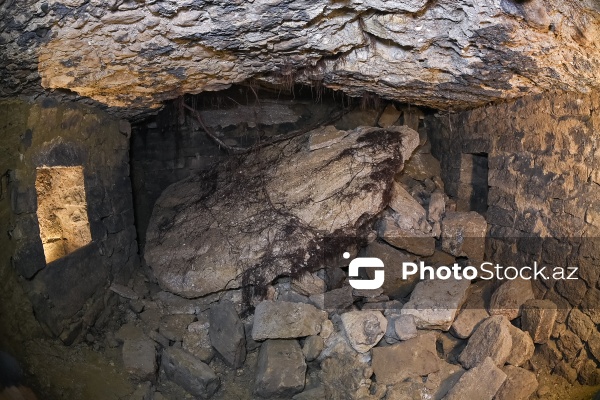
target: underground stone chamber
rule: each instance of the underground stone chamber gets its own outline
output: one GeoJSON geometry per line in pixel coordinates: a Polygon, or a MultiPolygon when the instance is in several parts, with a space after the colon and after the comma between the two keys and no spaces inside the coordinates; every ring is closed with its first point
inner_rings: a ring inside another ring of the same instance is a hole
{"type": "Polygon", "coordinates": [[[592,2],[507,2],[352,1],[231,2],[116,1],[0,2],[0,341],[0,398],[56,399],[484,399],[593,399],[600,388],[598,212],[598,6],[592,2]],[[380,259],[386,276],[380,288],[356,289],[352,281],[372,282],[383,268],[365,264],[353,275],[354,260],[380,259]],[[516,267],[546,267],[540,279],[509,279],[516,267]],[[484,279],[487,264],[494,279],[484,279]]]}

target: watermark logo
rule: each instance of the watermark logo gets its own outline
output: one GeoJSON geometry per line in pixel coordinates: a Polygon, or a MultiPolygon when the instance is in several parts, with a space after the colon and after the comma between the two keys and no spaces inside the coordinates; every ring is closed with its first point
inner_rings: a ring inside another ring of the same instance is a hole
{"type": "MultiPolygon", "coordinates": [[[[374,279],[349,279],[349,283],[354,289],[363,290],[379,289],[384,284],[384,269],[384,264],[381,259],[373,257],[357,257],[350,262],[349,267],[349,278],[358,278],[360,268],[381,268],[374,271],[374,279]]],[[[346,259],[350,259],[350,253],[346,252],[342,255],[346,259]]]]}

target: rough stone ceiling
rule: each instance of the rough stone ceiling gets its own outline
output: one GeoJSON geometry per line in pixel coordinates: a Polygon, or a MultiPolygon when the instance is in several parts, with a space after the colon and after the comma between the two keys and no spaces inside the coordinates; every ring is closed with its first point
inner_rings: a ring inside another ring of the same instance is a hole
{"type": "Polygon", "coordinates": [[[158,106],[162,101],[188,93],[222,89],[231,84],[251,80],[284,83],[298,82],[340,89],[356,97],[370,91],[388,99],[440,108],[464,108],[552,88],[558,88],[585,92],[600,86],[600,3],[596,0],[448,0],[444,1],[430,0],[146,0],[0,0],[0,96],[35,95],[49,89],[66,89],[112,107],[142,110],[158,106]]]}

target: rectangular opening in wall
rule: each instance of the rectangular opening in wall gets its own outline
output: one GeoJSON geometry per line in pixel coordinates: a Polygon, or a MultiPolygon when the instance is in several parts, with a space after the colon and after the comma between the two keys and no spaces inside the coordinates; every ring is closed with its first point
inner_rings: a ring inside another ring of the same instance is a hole
{"type": "Polygon", "coordinates": [[[458,211],[476,211],[485,216],[488,205],[488,155],[485,153],[474,153],[472,154],[462,154],[461,159],[460,171],[459,198],[457,202],[457,207],[458,211]]]}
{"type": "Polygon", "coordinates": [[[46,262],[49,263],[67,255],[91,242],[91,236],[88,218],[87,205],[84,183],[83,166],[73,167],[43,167],[37,168],[36,181],[35,185],[37,194],[37,213],[46,262]]]}

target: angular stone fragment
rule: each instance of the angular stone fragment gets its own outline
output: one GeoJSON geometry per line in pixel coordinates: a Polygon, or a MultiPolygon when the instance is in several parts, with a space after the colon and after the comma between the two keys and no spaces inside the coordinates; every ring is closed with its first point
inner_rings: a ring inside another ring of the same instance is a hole
{"type": "Polygon", "coordinates": [[[446,331],[451,327],[457,312],[465,300],[467,291],[470,285],[470,281],[466,280],[434,280],[426,280],[418,283],[411,295],[410,301],[405,304],[401,311],[402,314],[407,314],[414,315],[418,328],[423,329],[440,329],[446,331]]]}
{"type": "Polygon", "coordinates": [[[519,368],[511,365],[507,365],[501,369],[508,376],[496,394],[495,400],[527,400],[538,389],[538,383],[535,374],[522,368],[519,368]]]}
{"type": "Polygon", "coordinates": [[[398,110],[396,108],[393,104],[388,104],[384,110],[377,123],[381,128],[387,128],[393,125],[400,117],[402,113],[398,110]]]}
{"type": "Polygon", "coordinates": [[[207,317],[203,318],[199,317],[199,321],[194,322],[189,325],[186,332],[183,335],[183,348],[191,354],[198,358],[202,361],[206,363],[210,362],[214,355],[214,350],[211,343],[209,332],[209,322],[207,317]]]}
{"type": "Polygon", "coordinates": [[[468,291],[467,298],[461,310],[452,325],[451,331],[453,335],[463,339],[470,337],[473,332],[482,321],[489,317],[486,305],[486,298],[489,304],[489,297],[491,290],[491,285],[485,281],[480,281],[470,286],[468,291]]]}
{"type": "Polygon", "coordinates": [[[567,321],[567,324],[570,330],[574,332],[582,341],[587,341],[591,334],[596,329],[595,325],[591,319],[586,314],[581,311],[577,309],[572,309],[569,314],[567,321]]]}
{"type": "Polygon", "coordinates": [[[257,305],[255,312],[252,333],[252,338],[259,341],[264,339],[295,338],[316,335],[320,332],[322,324],[327,318],[327,314],[319,310],[312,305],[299,303],[264,301],[257,305]]]}
{"type": "Polygon", "coordinates": [[[465,372],[465,370],[459,365],[451,364],[442,360],[440,363],[440,370],[428,375],[425,384],[428,394],[427,398],[434,400],[441,400],[455,385],[465,372]]]}
{"type": "Polygon", "coordinates": [[[389,205],[390,208],[398,214],[393,214],[398,227],[408,231],[417,231],[427,233],[432,229],[427,222],[427,214],[425,210],[399,183],[394,181],[392,188],[391,199],[389,205]]]}
{"type": "Polygon", "coordinates": [[[324,293],[326,290],[326,285],[324,280],[320,278],[315,274],[308,273],[303,275],[299,279],[292,280],[291,284],[291,288],[298,293],[305,296],[310,296],[314,294],[324,293]]]}
{"type": "Polygon", "coordinates": [[[311,295],[309,298],[310,302],[320,309],[333,310],[344,310],[351,306],[355,300],[352,295],[353,291],[352,287],[348,285],[340,288],[328,291],[324,293],[311,295]]]}
{"type": "Polygon", "coordinates": [[[408,228],[402,227],[408,223],[401,214],[391,211],[386,211],[378,222],[377,226],[378,236],[388,243],[397,248],[402,249],[414,254],[422,256],[429,256],[433,254],[435,250],[435,240],[430,228],[427,232],[423,232],[420,228],[408,228]]]}
{"type": "Polygon", "coordinates": [[[379,342],[386,332],[387,326],[387,319],[378,311],[353,311],[342,314],[341,318],[344,329],[350,343],[357,352],[363,353],[368,351],[379,342]]]}
{"type": "Polygon", "coordinates": [[[548,300],[529,300],[523,304],[522,308],[521,325],[522,329],[530,334],[534,342],[538,344],[545,343],[549,340],[557,317],[557,308],[556,304],[548,300]]]}
{"type": "Polygon", "coordinates": [[[467,369],[473,368],[487,358],[489,358],[497,365],[502,367],[510,355],[512,348],[512,338],[510,332],[511,326],[508,320],[503,316],[493,316],[481,323],[470,338],[465,348],[459,358],[460,363],[467,369]]]}
{"type": "Polygon", "coordinates": [[[436,351],[436,338],[435,333],[430,332],[412,339],[389,346],[385,347],[376,347],[373,349],[372,362],[372,367],[378,382],[385,385],[399,383],[408,378],[413,378],[426,376],[440,369],[440,361],[436,351]]]}
{"type": "Polygon", "coordinates": [[[246,285],[267,286],[277,277],[303,267],[307,269],[319,267],[321,258],[315,255],[327,251],[342,251],[322,238],[334,233],[338,236],[359,237],[364,234],[360,228],[381,213],[389,200],[385,195],[391,187],[394,177],[419,143],[418,133],[407,127],[393,127],[386,129],[360,127],[329,146],[310,151],[307,144],[316,131],[253,152],[231,171],[223,169],[218,177],[229,177],[215,182],[208,177],[194,176],[174,184],[165,190],[157,201],[148,227],[145,256],[162,288],[187,298],[193,298],[246,285]]]}
{"type": "Polygon", "coordinates": [[[290,398],[295,394],[300,392],[304,389],[305,381],[306,365],[304,356],[300,347],[296,340],[267,340],[262,344],[259,355],[255,385],[255,393],[260,396],[266,398],[279,397],[290,398]]]}
{"type": "Polygon", "coordinates": [[[163,351],[161,366],[168,378],[194,396],[197,396],[203,399],[208,399],[216,392],[220,385],[220,381],[211,368],[201,361],[184,350],[178,348],[170,347],[163,351]]]}
{"type": "Polygon", "coordinates": [[[122,350],[123,362],[126,371],[131,374],[140,381],[155,381],[156,377],[157,364],[156,359],[156,350],[154,342],[148,338],[141,338],[139,339],[133,339],[125,340],[122,350]]]}
{"type": "Polygon", "coordinates": [[[519,279],[508,280],[495,290],[492,296],[490,303],[489,311],[491,315],[504,315],[510,320],[517,318],[521,312],[520,308],[526,301],[534,299],[534,295],[531,283],[531,280],[519,279]]]}
{"type": "MultiPolygon", "coordinates": [[[[375,242],[371,242],[365,250],[365,257],[375,257],[380,259],[384,262],[385,268],[385,279],[382,287],[383,293],[387,295],[391,298],[397,299],[406,297],[411,293],[417,283],[419,278],[417,274],[409,276],[406,280],[402,275],[402,262],[412,262],[416,261],[416,256],[397,249],[385,243],[375,242]]],[[[366,270],[367,275],[373,280],[375,271],[370,268],[366,270]]]]}
{"type": "Polygon", "coordinates": [[[409,314],[401,314],[391,319],[392,327],[396,338],[400,340],[407,340],[416,337],[418,333],[414,316],[409,314]]]}
{"type": "Polygon", "coordinates": [[[244,326],[237,313],[235,307],[231,302],[226,301],[222,301],[210,307],[209,318],[210,322],[209,333],[211,343],[217,352],[229,367],[234,368],[240,368],[244,363],[246,356],[246,344],[244,326]]]}
{"type": "Polygon", "coordinates": [[[533,341],[529,333],[523,331],[516,327],[511,325],[510,327],[510,331],[512,342],[512,350],[506,362],[508,364],[519,367],[532,358],[535,348],[533,341]]]}
{"type": "Polygon", "coordinates": [[[307,337],[302,348],[302,351],[307,361],[312,361],[316,359],[320,354],[323,349],[324,345],[324,339],[320,336],[316,335],[307,337]]]}
{"type": "Polygon", "coordinates": [[[468,371],[463,374],[457,383],[448,393],[444,400],[463,400],[467,399],[492,400],[506,379],[506,375],[502,370],[497,367],[495,362],[488,357],[468,371]]]}
{"type": "Polygon", "coordinates": [[[559,338],[557,341],[557,345],[558,349],[563,353],[564,358],[567,362],[572,363],[576,358],[583,345],[579,337],[569,330],[566,330],[561,333],[559,338]]]}
{"type": "Polygon", "coordinates": [[[476,212],[446,212],[445,216],[442,221],[442,230],[441,237],[443,250],[457,257],[467,257],[471,260],[476,261],[484,260],[485,240],[487,229],[487,223],[484,217],[476,212]]]}

